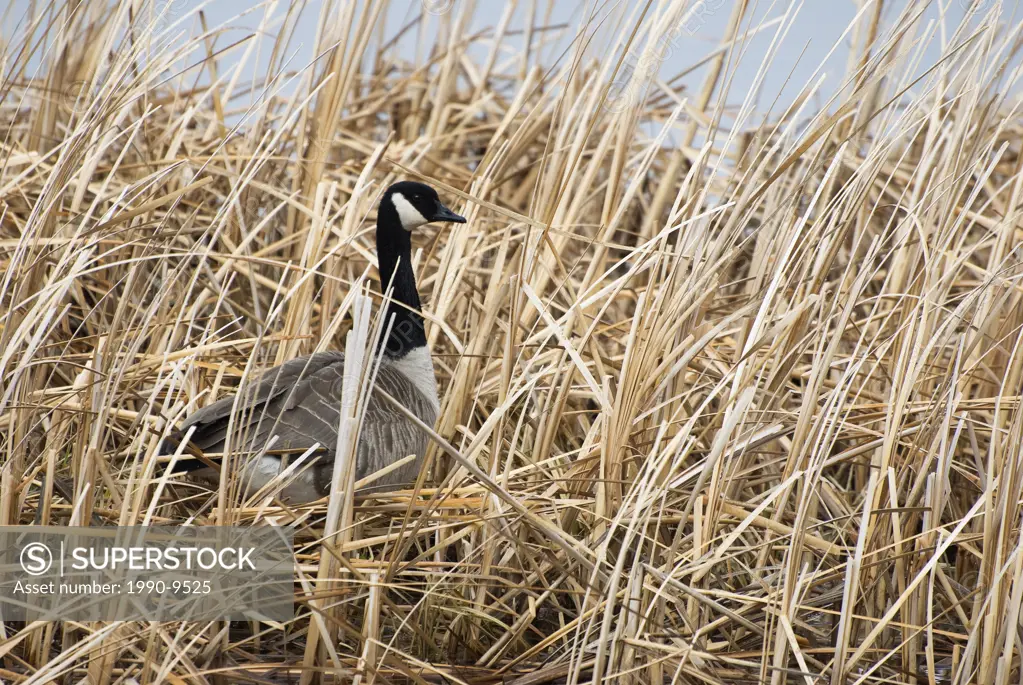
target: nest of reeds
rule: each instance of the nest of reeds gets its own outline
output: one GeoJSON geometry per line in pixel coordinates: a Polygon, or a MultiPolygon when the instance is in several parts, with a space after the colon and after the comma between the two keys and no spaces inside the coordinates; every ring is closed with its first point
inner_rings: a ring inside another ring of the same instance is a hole
{"type": "Polygon", "coordinates": [[[3,37],[0,126],[0,525],[276,524],[296,528],[296,619],[286,623],[0,623],[0,682],[242,682],[649,683],[1009,683],[1020,679],[1021,507],[1023,484],[1021,201],[1018,32],[998,2],[970,2],[960,25],[941,9],[941,32],[928,25],[930,2],[873,3],[856,18],[849,66],[830,96],[811,80],[794,101],[769,105],[729,86],[750,34],[779,30],[741,1],[716,7],[729,16],[720,43],[699,55],[683,30],[694,15],[683,1],[606,7],[571,26],[549,26],[534,5],[509,3],[506,19],[477,32],[469,3],[415,2],[409,23],[389,35],[383,3],[323,3],[315,36],[298,36],[303,5],[255,7],[255,29],[233,33],[184,2],[43,3],[3,37]],[[428,485],[417,492],[340,492],[309,506],[200,489],[159,475],[158,443],[186,413],[228,393],[264,368],[315,350],[344,347],[355,292],[370,292],[379,305],[372,227],[378,194],[398,177],[427,180],[470,222],[419,239],[416,265],[442,402],[428,485]],[[296,65],[289,49],[314,40],[313,61],[296,65]],[[567,51],[552,59],[550,47],[568,36],[567,51]]]}

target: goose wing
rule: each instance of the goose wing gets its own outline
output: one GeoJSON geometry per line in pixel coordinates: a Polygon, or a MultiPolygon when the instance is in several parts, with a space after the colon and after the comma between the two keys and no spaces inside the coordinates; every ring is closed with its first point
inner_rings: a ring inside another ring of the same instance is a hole
{"type": "MultiPolygon", "coordinates": [[[[253,452],[261,450],[272,437],[277,436],[270,452],[287,452],[295,456],[318,443],[322,463],[332,463],[335,454],[342,393],[344,355],[339,352],[323,352],[295,359],[262,374],[257,382],[241,389],[233,425],[234,436],[231,442],[235,449],[253,452]]],[[[402,411],[381,396],[380,390],[386,392],[426,424],[432,426],[437,416],[436,399],[425,396],[409,378],[386,359],[381,363],[373,391],[368,399],[358,447],[356,478],[361,478],[411,454],[422,457],[429,439],[402,411]]],[[[194,413],[182,424],[182,433],[195,426],[191,443],[203,452],[223,452],[236,396],[228,396],[194,413]]],[[[414,462],[381,483],[402,482],[414,477],[419,464],[414,462]]],[[[183,460],[176,470],[200,469],[204,464],[195,460],[183,460]]]]}
{"type": "MultiPolygon", "coordinates": [[[[313,446],[320,438],[328,438],[332,431],[336,441],[336,426],[339,415],[340,379],[343,375],[344,355],[338,352],[322,352],[291,360],[262,374],[256,382],[241,389],[234,424],[236,434],[241,437],[246,445],[256,445],[264,434],[263,443],[270,436],[279,418],[286,421],[281,427],[291,433],[299,430],[313,437],[303,447],[313,446]],[[338,392],[334,393],[331,386],[338,383],[338,392]],[[327,426],[334,426],[330,431],[323,430],[327,426]]],[[[193,413],[182,423],[182,433],[195,426],[191,442],[202,451],[222,451],[236,398],[233,394],[193,413]]]]}

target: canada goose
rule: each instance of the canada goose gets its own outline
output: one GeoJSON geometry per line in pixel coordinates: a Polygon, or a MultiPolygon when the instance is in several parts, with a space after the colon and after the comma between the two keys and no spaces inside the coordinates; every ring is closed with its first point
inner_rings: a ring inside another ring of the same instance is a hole
{"type": "MultiPolygon", "coordinates": [[[[321,447],[310,463],[280,494],[294,502],[307,502],[326,495],[331,483],[339,421],[344,354],[333,350],[297,358],[264,372],[257,381],[242,388],[234,421],[231,448],[259,455],[274,435],[277,439],[266,454],[243,465],[239,474],[249,495],[280,474],[284,453],[293,460],[318,443],[321,447]]],[[[464,218],[442,205],[435,189],[417,182],[406,181],[393,184],[385,192],[379,204],[376,235],[380,279],[384,290],[389,282],[394,290],[385,314],[391,330],[385,327],[380,343],[382,356],[375,387],[382,389],[427,425],[433,426],[439,407],[434,370],[426,338],[419,297],[411,264],[411,230],[429,222],[466,223],[464,218]]],[[[373,486],[410,482],[417,476],[428,442],[426,434],[376,391],[368,401],[357,447],[356,479],[361,479],[404,457],[416,455],[417,459],[377,480],[373,486]]],[[[187,416],[178,433],[163,442],[161,454],[172,454],[184,433],[194,426],[191,442],[201,452],[223,453],[235,397],[230,395],[187,416]]],[[[174,472],[189,472],[194,478],[215,484],[221,472],[196,459],[178,459],[174,472]]]]}

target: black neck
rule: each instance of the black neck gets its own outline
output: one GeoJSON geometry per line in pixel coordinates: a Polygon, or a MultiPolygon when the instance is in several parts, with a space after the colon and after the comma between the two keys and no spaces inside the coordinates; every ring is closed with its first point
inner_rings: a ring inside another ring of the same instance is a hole
{"type": "Polygon", "coordinates": [[[376,237],[382,291],[386,294],[388,287],[393,288],[392,299],[387,305],[384,331],[380,341],[384,353],[393,358],[400,358],[412,350],[426,345],[424,322],[420,313],[421,304],[411,263],[411,235],[402,226],[396,211],[390,201],[383,201],[378,214],[376,237]],[[388,324],[391,330],[387,334],[388,324]]]}

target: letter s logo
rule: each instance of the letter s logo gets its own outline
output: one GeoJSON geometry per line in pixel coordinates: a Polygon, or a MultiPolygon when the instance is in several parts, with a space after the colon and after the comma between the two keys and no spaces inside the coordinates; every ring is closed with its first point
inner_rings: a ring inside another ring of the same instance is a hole
{"type": "Polygon", "coordinates": [[[20,562],[24,571],[30,575],[35,576],[43,575],[52,565],[52,553],[48,547],[42,543],[35,542],[27,545],[23,548],[20,557],[20,562]]]}

